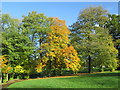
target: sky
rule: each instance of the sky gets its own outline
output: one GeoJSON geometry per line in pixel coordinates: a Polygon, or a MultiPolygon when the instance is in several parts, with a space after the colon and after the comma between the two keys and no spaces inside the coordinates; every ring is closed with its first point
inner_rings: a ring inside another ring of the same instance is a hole
{"type": "Polygon", "coordinates": [[[0,0],[3,2],[119,2],[119,0],[0,0]]]}
{"type": "Polygon", "coordinates": [[[72,25],[75,21],[76,22],[78,16],[80,12],[81,11],[85,8],[89,7],[90,6],[101,6],[105,9],[107,10],[112,14],[118,14],[118,2],[2,2],[2,12],[3,14],[7,13],[10,14],[11,17],[15,18],[22,19],[22,15],[26,15],[29,13],[27,12],[36,11],[39,13],[45,13],[43,14],[49,17],[57,17],[62,20],[65,20],[67,25],[68,26],[72,25]]]}

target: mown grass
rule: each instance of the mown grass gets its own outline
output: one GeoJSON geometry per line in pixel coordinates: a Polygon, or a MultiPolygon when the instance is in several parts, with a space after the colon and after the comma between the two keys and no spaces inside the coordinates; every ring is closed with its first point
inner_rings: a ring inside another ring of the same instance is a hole
{"type": "Polygon", "coordinates": [[[118,79],[120,76],[119,77],[120,71],[118,72],[119,71],[114,72],[110,72],[106,71],[108,72],[94,74],[90,74],[82,76],[65,77],[63,78],[57,78],[41,79],[26,80],[24,81],[15,83],[10,85],[8,88],[118,88],[118,79]]]}

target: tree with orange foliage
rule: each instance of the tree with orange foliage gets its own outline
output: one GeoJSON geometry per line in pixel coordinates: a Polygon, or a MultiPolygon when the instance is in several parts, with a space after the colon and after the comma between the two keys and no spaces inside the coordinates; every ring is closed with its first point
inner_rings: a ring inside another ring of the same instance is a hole
{"type": "Polygon", "coordinates": [[[8,81],[8,74],[12,68],[13,67],[10,67],[8,63],[7,56],[5,54],[4,56],[0,56],[0,70],[2,74],[1,77],[1,82],[4,82],[2,81],[3,75],[3,73],[6,74],[6,81],[8,81]]]}
{"type": "Polygon", "coordinates": [[[73,46],[69,46],[69,48],[67,45],[67,47],[63,49],[61,53],[63,54],[60,56],[64,57],[64,59],[66,66],[67,69],[70,70],[74,71],[76,73],[77,70],[78,72],[81,66],[80,65],[80,59],[78,57],[77,51],[75,50],[73,46]]]}
{"type": "Polygon", "coordinates": [[[55,75],[61,75],[62,71],[62,69],[67,69],[71,70],[70,69],[75,72],[79,70],[80,66],[80,59],[78,58],[76,50],[71,46],[69,46],[69,41],[70,41],[68,37],[68,36],[70,33],[70,32],[65,24],[65,21],[61,20],[60,20],[58,18],[54,18],[52,19],[53,24],[50,26],[51,32],[47,34],[46,41],[41,45],[43,52],[45,52],[44,58],[45,57],[42,61],[46,62],[44,66],[44,67],[41,66],[42,69],[43,67],[47,75],[51,76],[52,74],[55,75]]]}

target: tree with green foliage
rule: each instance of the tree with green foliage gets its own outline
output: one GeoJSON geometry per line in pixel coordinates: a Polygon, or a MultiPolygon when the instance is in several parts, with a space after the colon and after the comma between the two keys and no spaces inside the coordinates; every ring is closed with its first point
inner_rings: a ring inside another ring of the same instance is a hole
{"type": "Polygon", "coordinates": [[[39,59],[37,57],[42,58],[43,54],[42,56],[43,52],[40,53],[39,51],[41,50],[41,44],[45,41],[46,33],[47,33],[51,30],[49,28],[51,23],[50,20],[50,18],[49,18],[42,13],[40,13],[40,14],[34,11],[30,12],[29,12],[27,16],[23,16],[22,25],[21,23],[22,32],[25,36],[26,34],[34,44],[33,46],[35,47],[33,54],[34,59],[37,59],[35,58],[39,59]]]}
{"type": "Polygon", "coordinates": [[[120,23],[119,18],[120,20],[120,15],[111,14],[113,15],[110,14],[108,15],[109,19],[106,24],[105,26],[109,31],[110,35],[112,36],[115,48],[118,50],[118,67],[120,70],[120,23]]]}
{"type": "MultiPolygon", "coordinates": [[[[21,65],[23,67],[27,70],[29,71],[29,70],[31,71],[33,68],[34,67],[30,68],[30,65],[33,65],[30,63],[33,63],[33,60],[29,58],[31,58],[31,55],[34,49],[33,44],[30,40],[29,37],[24,35],[19,28],[20,24],[19,20],[12,18],[7,14],[3,14],[5,15],[2,15],[2,41],[1,46],[2,44],[1,48],[2,46],[2,55],[8,55],[9,59],[8,57],[8,61],[13,69],[17,66],[17,65],[21,65]]],[[[15,73],[14,70],[13,71],[13,73],[15,73]]],[[[31,72],[29,72],[27,72],[29,73],[31,72]]]]}
{"type": "Polygon", "coordinates": [[[50,31],[50,26],[52,22],[51,23],[51,18],[50,18],[46,16],[42,13],[38,13],[34,11],[30,12],[29,12],[27,16],[23,16],[23,18],[21,26],[21,30],[23,34],[23,35],[28,36],[33,43],[33,45],[35,48],[32,54],[32,56],[31,56],[34,61],[35,67],[37,68],[35,68],[37,72],[40,72],[41,70],[40,65],[41,67],[41,63],[43,64],[44,62],[42,58],[45,58],[43,57],[45,53],[45,51],[44,53],[41,47],[41,44],[45,42],[46,40],[47,32],[48,34],[51,30],[50,31]]]}
{"type": "Polygon", "coordinates": [[[116,55],[117,51],[114,47],[112,40],[112,39],[109,34],[107,29],[104,28],[106,21],[108,21],[108,16],[107,18],[108,12],[105,10],[100,6],[98,7],[89,7],[80,12],[80,14],[76,23],[74,23],[71,27],[71,31],[72,33],[70,37],[71,39],[71,43],[75,48],[78,52],[80,57],[81,57],[82,61],[83,64],[88,67],[89,74],[90,72],[91,74],[92,67],[95,66],[99,67],[100,68],[104,66],[111,68],[112,70],[116,68],[116,55]],[[107,56],[104,55],[108,54],[107,55],[107,56]]]}
{"type": "MultiPolygon", "coordinates": [[[[6,55],[10,58],[6,59],[9,61],[7,61],[11,67],[14,67],[16,65],[12,62],[17,62],[15,61],[14,60],[15,54],[13,53],[14,47],[11,45],[15,43],[11,43],[13,38],[12,35],[14,34],[15,37],[15,33],[14,30],[17,30],[18,25],[19,21],[16,19],[12,19],[8,14],[4,14],[2,15],[1,30],[1,37],[2,41],[1,42],[1,47],[0,45],[1,48],[2,56],[6,55]]],[[[4,73],[3,71],[2,73],[4,73]]]]}
{"type": "Polygon", "coordinates": [[[110,68],[111,71],[114,71],[116,69],[117,65],[117,57],[116,59],[118,51],[117,50],[114,46],[114,43],[113,43],[111,35],[109,35],[109,33],[107,29],[104,29],[100,28],[96,30],[100,30],[95,34],[95,38],[96,36],[97,38],[95,41],[95,43],[99,43],[98,44],[95,49],[94,58],[95,56],[94,61],[94,66],[99,66],[99,70],[102,71],[104,70],[103,66],[105,66],[106,69],[107,67],[110,68]]]}

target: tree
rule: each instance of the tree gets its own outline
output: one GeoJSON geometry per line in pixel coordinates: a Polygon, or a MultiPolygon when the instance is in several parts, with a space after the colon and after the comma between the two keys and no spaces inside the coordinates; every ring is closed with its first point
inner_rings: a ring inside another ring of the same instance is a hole
{"type": "Polygon", "coordinates": [[[50,23],[52,22],[48,21],[51,19],[49,18],[42,13],[38,14],[37,12],[33,11],[31,12],[30,13],[29,11],[28,16],[23,16],[23,18],[21,26],[22,30],[21,28],[23,34],[28,36],[30,39],[34,44],[33,46],[35,47],[33,54],[34,59],[37,59],[35,58],[39,59],[37,57],[42,58],[42,52],[40,53],[39,51],[39,56],[37,51],[41,50],[41,44],[45,41],[46,33],[50,31],[49,26],[50,28],[50,23]]]}
{"type": "Polygon", "coordinates": [[[114,71],[116,69],[117,65],[117,58],[116,57],[118,52],[116,48],[114,47],[114,43],[113,43],[111,35],[109,35],[109,33],[107,29],[103,29],[103,32],[102,30],[101,32],[102,28],[97,29],[100,31],[97,33],[96,33],[95,37],[98,37],[98,39],[94,40],[100,45],[97,45],[97,49],[96,47],[94,57],[97,57],[95,58],[94,59],[95,66],[99,66],[100,71],[101,71],[105,70],[103,68],[103,66],[108,67],[109,67],[111,71],[114,71]]]}
{"type": "MultiPolygon", "coordinates": [[[[28,61],[29,63],[30,61],[29,65],[31,65],[30,63],[34,63],[33,62],[30,58],[32,57],[30,57],[34,48],[32,44],[34,44],[30,41],[29,37],[24,35],[19,28],[20,23],[19,20],[12,18],[7,14],[3,14],[5,15],[2,15],[2,41],[1,46],[2,44],[1,48],[2,46],[2,55],[8,55],[9,59],[8,57],[8,62],[9,62],[12,68],[14,69],[15,66],[20,65],[24,66],[25,69],[30,69],[30,67],[28,67],[26,68],[27,64],[28,66],[28,61]]],[[[14,70],[13,71],[13,73],[15,73],[14,70]]]]}
{"type": "Polygon", "coordinates": [[[76,50],[71,46],[69,46],[69,40],[68,36],[70,33],[69,29],[68,31],[66,24],[65,26],[65,21],[61,20],[60,20],[57,18],[53,18],[53,23],[50,27],[51,31],[52,30],[51,32],[47,34],[46,41],[41,45],[44,52],[46,52],[45,56],[44,57],[43,61],[45,61],[45,68],[44,68],[49,76],[51,76],[51,74],[57,75],[61,75],[62,71],[62,69],[66,69],[67,68],[73,70],[75,72],[79,70],[80,66],[80,59],[78,58],[76,50]]]}
{"type": "Polygon", "coordinates": [[[1,84],[3,81],[3,73],[7,74],[6,81],[8,81],[8,73],[12,72],[11,71],[12,67],[10,67],[10,65],[7,59],[8,57],[5,55],[1,56],[0,57],[0,69],[1,73],[0,71],[1,75],[1,84]]]}
{"type": "MultiPolygon", "coordinates": [[[[12,66],[13,63],[10,62],[14,59],[10,59],[13,58],[12,51],[14,48],[12,48],[12,44],[10,42],[13,37],[10,37],[14,34],[15,35],[14,29],[15,30],[17,30],[18,22],[18,20],[16,19],[12,19],[8,14],[4,14],[2,15],[1,30],[1,37],[2,41],[1,44],[0,48],[1,46],[1,51],[3,56],[6,55],[10,58],[7,58],[7,63],[8,61],[10,66],[12,66]]],[[[6,72],[2,72],[2,73],[6,73],[7,71],[6,72]]]]}
{"type": "MultiPolygon", "coordinates": [[[[109,34],[107,29],[104,28],[105,24],[108,19],[107,14],[108,16],[108,12],[105,10],[100,6],[98,7],[91,7],[87,8],[80,12],[80,14],[76,23],[75,23],[71,26],[71,32],[72,32],[70,37],[71,39],[71,43],[77,50],[79,54],[82,59],[82,63],[87,66],[88,66],[88,70],[90,74],[91,72],[91,70],[94,65],[95,67],[95,63],[97,63],[98,67],[106,66],[107,65],[103,64],[109,62],[108,66],[109,65],[110,65],[111,60],[113,64],[115,59],[116,62],[116,60],[115,56],[117,51],[116,50],[113,45],[112,39],[109,34]],[[109,49],[105,47],[109,47],[110,50],[112,48],[115,53],[113,53],[110,55],[109,53],[111,53],[111,50],[107,51],[105,51],[109,49]],[[108,53],[108,57],[103,57],[98,59],[98,57],[101,57],[101,55],[103,52],[105,56],[108,53]],[[114,61],[112,58],[113,55],[114,59],[114,61]],[[99,63],[100,61],[101,63],[101,64],[99,63]]],[[[111,67],[114,67],[112,64],[111,67]]],[[[115,66],[114,70],[116,68],[115,66]]]]}
{"type": "Polygon", "coordinates": [[[120,24],[119,20],[120,16],[120,15],[116,15],[114,14],[112,15],[110,14],[108,15],[109,19],[106,24],[105,27],[108,28],[110,35],[112,36],[115,48],[118,50],[118,68],[120,68],[120,28],[119,30],[120,26],[119,24],[120,24]]]}
{"type": "MultiPolygon", "coordinates": [[[[33,54],[31,56],[34,61],[34,64],[36,68],[35,68],[37,72],[41,72],[41,70],[44,65],[44,61],[41,60],[44,59],[44,53],[41,47],[41,44],[45,42],[46,40],[46,36],[47,36],[46,34],[50,32],[50,30],[51,18],[49,18],[42,13],[38,13],[34,11],[30,12],[29,12],[27,16],[23,16],[23,18],[21,26],[22,27],[21,29],[23,34],[29,37],[32,42],[35,43],[32,45],[36,48],[33,50],[33,54]]],[[[29,68],[29,65],[28,66],[29,68]]]]}

